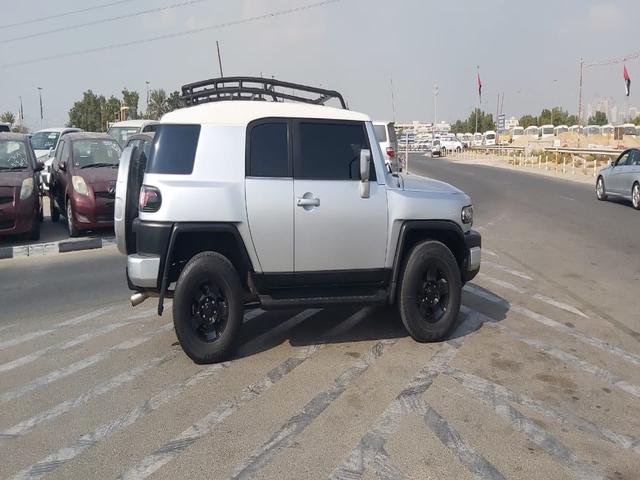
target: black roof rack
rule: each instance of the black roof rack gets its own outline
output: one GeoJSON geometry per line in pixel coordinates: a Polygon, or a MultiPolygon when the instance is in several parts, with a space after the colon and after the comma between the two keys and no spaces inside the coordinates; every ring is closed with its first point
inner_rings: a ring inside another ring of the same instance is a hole
{"type": "Polygon", "coordinates": [[[293,83],[258,77],[222,77],[193,83],[182,86],[182,93],[181,98],[185,105],[190,106],[206,103],[228,100],[251,100],[266,101],[270,100],[276,102],[286,100],[318,105],[325,105],[328,101],[335,99],[339,101],[343,110],[348,108],[340,92],[293,83]]]}

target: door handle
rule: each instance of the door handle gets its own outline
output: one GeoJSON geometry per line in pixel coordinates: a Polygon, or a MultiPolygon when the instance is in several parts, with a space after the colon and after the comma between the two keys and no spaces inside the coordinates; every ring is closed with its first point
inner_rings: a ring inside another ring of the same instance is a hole
{"type": "Polygon", "coordinates": [[[297,206],[302,207],[319,207],[320,205],[320,199],[318,198],[297,198],[296,203],[297,206]]]}

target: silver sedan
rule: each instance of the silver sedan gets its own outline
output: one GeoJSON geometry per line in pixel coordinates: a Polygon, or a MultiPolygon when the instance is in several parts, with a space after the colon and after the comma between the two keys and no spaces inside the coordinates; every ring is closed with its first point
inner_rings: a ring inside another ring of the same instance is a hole
{"type": "Polygon", "coordinates": [[[624,198],[630,200],[636,210],[640,210],[640,149],[633,148],[625,151],[613,162],[599,172],[596,183],[596,195],[599,200],[605,200],[610,196],[615,196],[624,198]]]}

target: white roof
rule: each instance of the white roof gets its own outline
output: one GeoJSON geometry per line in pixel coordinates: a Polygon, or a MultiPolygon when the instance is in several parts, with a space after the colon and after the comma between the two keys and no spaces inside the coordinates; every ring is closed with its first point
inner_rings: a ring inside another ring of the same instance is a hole
{"type": "Polygon", "coordinates": [[[157,121],[153,120],[138,119],[136,120],[129,120],[117,122],[111,125],[111,127],[132,127],[141,128],[147,124],[151,124],[158,123],[157,121]]]}
{"type": "Polygon", "coordinates": [[[219,124],[224,125],[246,125],[254,120],[270,117],[326,119],[339,120],[370,121],[369,117],[364,114],[343,109],[300,103],[260,101],[238,101],[226,101],[214,102],[181,109],[165,114],[162,118],[161,123],[219,124]]]}
{"type": "Polygon", "coordinates": [[[73,127],[56,127],[54,128],[48,128],[40,130],[33,133],[46,132],[55,132],[60,133],[70,131],[81,131],[81,129],[73,127]]]}

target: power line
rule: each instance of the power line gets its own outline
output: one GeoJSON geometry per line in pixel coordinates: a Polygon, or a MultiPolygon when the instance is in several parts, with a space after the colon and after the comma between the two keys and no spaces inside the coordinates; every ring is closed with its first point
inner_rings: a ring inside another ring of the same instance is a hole
{"type": "Polygon", "coordinates": [[[620,58],[613,59],[601,61],[591,62],[585,62],[585,67],[604,66],[609,66],[621,64],[626,62],[640,58],[640,51],[637,51],[620,58]]]}
{"type": "Polygon", "coordinates": [[[119,0],[117,1],[103,4],[84,8],[57,14],[46,16],[28,20],[23,21],[11,24],[0,25],[0,29],[3,29],[13,27],[20,26],[43,21],[60,18],[71,15],[91,11],[108,7],[132,2],[138,0],[119,0]]]}
{"type": "Polygon", "coordinates": [[[78,24],[46,31],[29,34],[4,40],[0,40],[0,44],[8,43],[31,38],[82,28],[136,17],[161,12],[167,10],[188,6],[202,2],[206,0],[190,0],[184,2],[156,8],[117,16],[98,20],[86,23],[78,24]]]}
{"type": "Polygon", "coordinates": [[[157,41],[195,34],[206,31],[225,28],[283,16],[328,5],[338,2],[342,0],[327,0],[319,2],[289,9],[282,10],[265,14],[227,22],[197,28],[153,37],[88,49],[26,60],[17,62],[2,64],[0,68],[6,68],[66,58],[87,54],[150,43],[157,41]]]}

